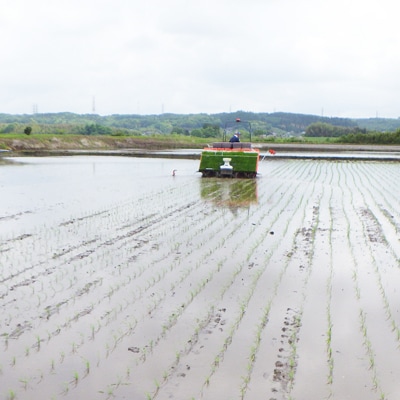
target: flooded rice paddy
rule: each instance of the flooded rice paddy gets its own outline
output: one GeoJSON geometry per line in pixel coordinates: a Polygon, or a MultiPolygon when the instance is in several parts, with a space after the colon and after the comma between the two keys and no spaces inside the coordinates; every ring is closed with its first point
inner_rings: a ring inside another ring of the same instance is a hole
{"type": "Polygon", "coordinates": [[[0,159],[0,399],[226,399],[272,400],[347,399],[356,400],[399,399],[400,289],[400,166],[397,162],[348,160],[265,159],[260,165],[260,176],[254,180],[200,178],[197,160],[75,156],[64,157],[0,159]]]}

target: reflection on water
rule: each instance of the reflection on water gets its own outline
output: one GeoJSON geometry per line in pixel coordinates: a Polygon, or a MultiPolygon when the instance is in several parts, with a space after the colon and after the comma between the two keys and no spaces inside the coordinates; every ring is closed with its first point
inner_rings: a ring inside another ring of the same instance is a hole
{"type": "Polygon", "coordinates": [[[10,158],[8,158],[0,157],[0,166],[5,165],[18,165],[18,164],[22,165],[22,163],[20,163],[10,158]]]}
{"type": "MultiPolygon", "coordinates": [[[[197,160],[102,156],[88,156],[45,157],[0,157],[0,241],[3,234],[31,233],[38,226],[59,223],[68,220],[73,216],[81,216],[98,212],[115,207],[123,202],[130,202],[153,193],[159,197],[164,190],[168,191],[179,186],[186,186],[199,179],[195,175],[198,164],[197,160]],[[176,177],[171,176],[174,169],[178,171],[176,177]]],[[[194,190],[198,199],[197,185],[193,184],[194,190]]]]}
{"type": "Polygon", "coordinates": [[[230,179],[208,178],[202,178],[200,181],[201,198],[206,201],[209,201],[218,206],[233,208],[241,208],[248,207],[252,204],[257,204],[258,200],[257,187],[257,179],[230,179]]]}

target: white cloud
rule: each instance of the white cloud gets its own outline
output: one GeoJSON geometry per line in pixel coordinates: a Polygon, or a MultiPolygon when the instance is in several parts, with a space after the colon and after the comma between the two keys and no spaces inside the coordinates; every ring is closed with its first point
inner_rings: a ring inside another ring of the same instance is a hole
{"type": "Polygon", "coordinates": [[[33,104],[37,104],[40,112],[72,111],[82,113],[91,112],[92,96],[96,96],[97,112],[102,114],[121,113],[152,113],[171,112],[182,113],[219,112],[240,109],[258,112],[286,111],[319,114],[323,108],[326,115],[355,117],[380,115],[390,117],[400,117],[400,102],[397,98],[400,81],[398,74],[400,63],[397,47],[400,35],[396,25],[396,0],[303,0],[190,0],[146,0],[68,0],[50,1],[0,0],[1,73],[0,78],[0,112],[31,113],[33,104]]]}

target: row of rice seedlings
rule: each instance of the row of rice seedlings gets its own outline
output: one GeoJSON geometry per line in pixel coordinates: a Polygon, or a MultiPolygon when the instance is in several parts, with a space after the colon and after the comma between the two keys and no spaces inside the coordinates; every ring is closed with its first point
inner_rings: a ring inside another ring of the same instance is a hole
{"type": "MultiPolygon", "coordinates": [[[[397,197],[393,196],[382,184],[381,178],[379,175],[380,180],[373,174],[368,173],[368,169],[359,173],[359,177],[364,172],[363,176],[367,183],[363,189],[367,193],[369,194],[369,199],[374,199],[369,204],[372,212],[375,208],[380,214],[381,218],[375,221],[377,225],[379,225],[382,230],[383,237],[381,239],[387,242],[385,231],[391,229],[396,234],[398,231],[399,227],[393,215],[396,215],[398,220],[400,219],[400,215],[398,209],[399,202],[397,197]],[[372,192],[372,188],[377,188],[378,186],[381,190],[372,192]]],[[[400,248],[397,244],[392,242],[389,247],[389,250],[394,254],[397,259],[400,257],[400,248]]]]}
{"type": "Polygon", "coordinates": [[[146,398],[151,399],[155,399],[158,395],[161,387],[167,383],[173,373],[177,368],[180,363],[183,356],[189,353],[198,342],[200,332],[207,327],[211,320],[215,312],[215,307],[212,303],[208,308],[207,312],[203,318],[197,320],[197,324],[194,326],[193,331],[189,339],[185,343],[182,348],[176,350],[175,354],[175,358],[171,364],[167,366],[163,372],[161,384],[156,377],[155,379],[155,389],[150,392],[146,392],[146,398]]]}
{"type": "Polygon", "coordinates": [[[332,385],[333,381],[334,363],[333,351],[332,346],[332,331],[333,325],[331,312],[332,302],[332,293],[333,273],[334,275],[333,266],[333,250],[332,233],[334,228],[333,221],[333,209],[332,200],[333,194],[331,190],[331,195],[329,201],[329,218],[330,222],[328,234],[329,252],[329,277],[326,284],[327,300],[326,310],[327,322],[326,345],[327,357],[329,369],[329,373],[327,379],[328,384],[332,385]]]}
{"type": "MultiPolygon", "coordinates": [[[[152,282],[148,283],[148,286],[144,289],[147,290],[149,289],[150,285],[154,285],[154,284],[162,279],[163,275],[159,273],[157,279],[153,279],[152,282]]],[[[109,296],[110,296],[113,294],[109,292],[109,296]]],[[[153,310],[155,306],[156,305],[153,305],[153,310]]],[[[166,271],[165,269],[164,271],[166,271]]],[[[136,290],[135,292],[137,292],[136,290]]]]}
{"type": "MultiPolygon", "coordinates": [[[[214,361],[212,365],[212,370],[204,383],[208,385],[211,377],[216,370],[223,358],[223,354],[227,349],[232,340],[235,331],[239,325],[241,320],[244,316],[247,307],[246,305],[250,299],[252,294],[255,289],[256,284],[253,284],[250,290],[250,294],[247,298],[247,302],[243,300],[240,304],[240,311],[238,317],[229,330],[229,334],[226,338],[224,342],[222,350],[216,355],[214,361]]],[[[226,285],[222,287],[222,290],[219,297],[223,298],[224,294],[233,283],[236,278],[243,268],[248,263],[243,260],[237,268],[233,269],[232,277],[226,285]]],[[[249,251],[247,255],[247,261],[255,250],[258,246],[253,246],[249,251]]],[[[256,280],[262,275],[262,271],[255,274],[256,280]]],[[[258,245],[260,245],[263,241],[258,241],[258,245]]],[[[267,233],[270,231],[268,229],[264,231],[267,233]]],[[[280,212],[276,215],[279,216],[280,212]]],[[[273,220],[275,221],[277,217],[273,220]]],[[[265,234],[263,237],[267,236],[265,234]]]]}
{"type": "MultiPolygon", "coordinates": [[[[360,304],[359,316],[360,330],[363,337],[363,345],[366,349],[367,355],[369,359],[369,368],[372,372],[372,382],[375,389],[380,392],[380,398],[383,400],[386,398],[378,378],[374,352],[368,334],[366,322],[366,313],[360,304]]],[[[354,288],[357,300],[361,304],[361,288],[360,288],[358,275],[359,265],[354,252],[355,250],[352,244],[350,234],[350,218],[346,210],[346,208],[343,204],[343,208],[347,222],[348,230],[348,234],[346,235],[348,242],[349,250],[350,248],[354,268],[353,273],[354,288]]],[[[352,189],[348,191],[351,199],[350,203],[354,206],[354,201],[353,197],[354,189],[359,187],[356,185],[351,185],[352,189]]],[[[359,188],[361,195],[365,202],[364,194],[359,188]]],[[[352,174],[353,183],[355,183],[354,176],[352,174]]],[[[345,174],[346,180],[347,182],[347,174],[345,174]]]]}
{"type": "MultiPolygon", "coordinates": [[[[221,362],[223,361],[224,355],[232,341],[235,333],[239,326],[242,320],[245,315],[248,305],[257,285],[257,283],[263,272],[263,268],[261,268],[255,272],[253,276],[252,282],[245,294],[245,295],[238,299],[238,314],[236,318],[233,322],[228,329],[228,334],[225,338],[223,342],[222,346],[220,350],[215,356],[213,361],[211,365],[211,369],[208,375],[207,375],[203,384],[203,388],[209,385],[211,378],[218,368],[221,362]]],[[[232,276],[234,278],[229,281],[233,283],[234,279],[238,274],[238,272],[242,269],[246,262],[241,262],[241,265],[234,269],[232,276]]]]}
{"type": "MultiPolygon", "coordinates": [[[[400,337],[400,329],[394,317],[392,310],[395,307],[391,305],[382,281],[381,270],[376,254],[375,249],[371,249],[371,246],[365,241],[366,246],[369,250],[369,254],[372,261],[372,265],[377,281],[377,285],[381,296],[384,309],[388,320],[394,333],[396,334],[396,340],[399,341],[400,337]]],[[[392,256],[393,261],[399,263],[398,255],[394,251],[394,247],[389,243],[383,231],[381,233],[381,239],[385,245],[385,252],[390,252],[392,256]]],[[[375,199],[376,195],[368,188],[371,184],[371,175],[366,172],[365,174],[368,183],[366,186],[365,191],[370,194],[369,199],[375,199]]],[[[374,215],[370,215],[374,220],[375,225],[380,227],[381,225],[380,220],[374,215]]],[[[364,187],[362,194],[364,200],[368,205],[364,192],[364,187]]],[[[375,185],[381,185],[379,181],[375,181],[375,185]]],[[[367,230],[365,226],[365,221],[361,221],[364,225],[364,229],[367,230]]],[[[386,213],[382,213],[382,216],[386,217],[386,213]]],[[[389,222],[393,224],[393,220],[389,222]]],[[[376,204],[376,200],[375,200],[374,205],[376,204]]],[[[385,264],[388,264],[386,260],[385,264]]]]}
{"type": "MultiPolygon", "coordinates": [[[[321,201],[324,195],[325,185],[322,186],[322,191],[316,198],[317,203],[313,206],[310,224],[311,224],[311,234],[306,252],[308,260],[307,265],[308,267],[305,271],[305,275],[303,279],[300,301],[296,308],[293,324],[294,328],[291,333],[291,335],[288,339],[289,349],[289,355],[287,359],[287,363],[289,368],[287,387],[285,389],[290,399],[294,386],[297,367],[298,350],[297,345],[299,338],[302,317],[304,310],[304,306],[307,296],[309,279],[313,271],[315,248],[316,241],[315,240],[316,234],[320,224],[319,209],[321,205],[321,201]]],[[[313,186],[312,192],[314,193],[316,185],[319,185],[320,182],[318,178],[321,177],[322,163],[318,163],[315,169],[315,176],[312,178],[313,186]]],[[[304,209],[304,213],[306,213],[306,206],[304,209]]],[[[302,219],[305,220],[305,214],[302,219]]]]}
{"type": "MultiPolygon", "coordinates": [[[[240,390],[242,399],[244,398],[248,390],[252,372],[257,356],[261,342],[262,333],[268,321],[268,318],[273,300],[277,294],[279,286],[286,272],[291,259],[287,257],[274,285],[273,291],[264,310],[259,324],[255,333],[253,344],[250,349],[250,353],[248,358],[247,371],[246,375],[242,376],[242,384],[240,390]]],[[[296,365],[296,344],[298,340],[297,336],[300,325],[301,315],[301,311],[296,317],[295,326],[296,324],[296,329],[292,332],[292,336],[289,340],[291,350],[289,360],[288,358],[289,372],[289,378],[291,383],[293,383],[296,365]]],[[[296,243],[297,241],[297,235],[294,233],[291,247],[295,252],[298,247],[296,243]]],[[[291,217],[288,221],[284,230],[284,236],[287,236],[289,225],[293,217],[291,217]]],[[[307,206],[303,207],[304,212],[301,218],[302,223],[305,219],[307,206]]],[[[298,209],[300,205],[304,200],[305,193],[303,193],[300,199],[298,209]]],[[[306,200],[307,205],[312,195],[309,195],[306,200]]],[[[312,194],[315,189],[315,183],[312,188],[312,194]]],[[[303,294],[303,300],[305,299],[304,292],[303,294]]]]}
{"type": "MultiPolygon", "coordinates": [[[[216,271],[211,271],[209,276],[205,278],[200,282],[195,290],[190,292],[190,297],[184,306],[179,307],[176,311],[171,313],[167,323],[168,324],[163,326],[163,330],[162,334],[153,341],[153,340],[146,346],[143,348],[149,348],[151,344],[152,349],[157,345],[162,338],[165,338],[168,332],[176,323],[178,318],[191,302],[193,302],[195,298],[201,291],[205,286],[211,278],[211,275],[216,271]]],[[[187,350],[183,351],[177,353],[177,361],[179,361],[180,355],[185,352],[187,352],[187,350]]],[[[222,263],[220,262],[217,267],[217,271],[219,271],[221,267],[222,263]]],[[[195,336],[198,337],[199,329],[195,329],[195,336]]],[[[142,355],[141,358],[142,362],[146,361],[146,357],[142,355]]],[[[194,344],[193,336],[187,343],[193,343],[194,344]]],[[[203,328],[206,325],[202,324],[203,328]]],[[[211,318],[207,318],[208,321],[211,318]]]]}
{"type": "Polygon", "coordinates": [[[239,312],[236,318],[231,325],[228,330],[228,334],[225,338],[223,342],[222,346],[219,352],[215,356],[213,361],[211,364],[211,368],[208,374],[207,374],[203,383],[203,387],[202,391],[203,393],[204,388],[210,386],[210,381],[212,377],[216,372],[224,358],[224,355],[232,342],[234,335],[240,324],[245,314],[247,306],[253,294],[255,289],[254,283],[240,300],[239,312]]]}
{"type": "Polygon", "coordinates": [[[76,318],[75,317],[75,319],[76,319],[76,318]]]}
{"type": "MultiPolygon", "coordinates": [[[[40,347],[40,346],[41,345],[37,346],[40,347]]],[[[76,318],[75,317],[75,319],[76,319],[76,318]]],[[[40,342],[39,341],[39,343],[40,343],[40,342]]],[[[15,365],[15,362],[14,363],[15,365]]]]}
{"type": "MultiPolygon", "coordinates": [[[[265,229],[263,233],[257,237],[253,244],[249,249],[247,255],[246,260],[249,261],[255,249],[259,247],[265,240],[267,236],[271,234],[274,225],[278,220],[289,205],[293,203],[293,199],[295,194],[300,186],[300,182],[295,186],[293,186],[292,190],[289,194],[285,202],[283,202],[283,197],[279,203],[280,208],[273,218],[271,220],[269,229],[265,229]]],[[[285,233],[288,225],[286,223],[285,233]]],[[[303,199],[301,197],[300,202],[301,203],[303,199]]]]}
{"type": "MultiPolygon", "coordinates": [[[[172,312],[171,317],[168,322],[168,326],[164,326],[164,332],[162,333],[166,334],[167,329],[169,329],[176,323],[177,319],[181,313],[182,311],[182,306],[181,308],[180,306],[176,312],[172,312]]],[[[197,294],[205,285],[208,279],[209,281],[210,279],[210,275],[207,279],[206,277],[202,282],[201,281],[197,287],[197,290],[191,292],[191,294],[190,303],[194,299],[197,294]]],[[[159,340],[157,339],[150,342],[154,345],[151,346],[152,348],[157,344],[159,340]]],[[[221,263],[218,263],[218,265],[217,272],[220,268],[221,263]]],[[[146,349],[150,346],[145,346],[146,349]]],[[[143,360],[145,360],[145,357],[142,357],[143,360]]]]}
{"type": "MultiPolygon", "coordinates": [[[[49,284],[48,280],[48,276],[51,274],[46,270],[41,273],[34,275],[30,276],[27,284],[31,291],[29,296],[31,301],[32,297],[37,297],[37,306],[41,306],[42,303],[47,300],[47,296],[50,295],[53,297],[57,291],[52,283],[49,284]],[[44,292],[43,288],[46,284],[46,289],[44,292]],[[37,289],[39,294],[35,294],[37,289]],[[51,291],[47,289],[50,287],[51,291]],[[38,278],[43,277],[40,279],[38,278]]],[[[22,284],[18,284],[17,288],[19,293],[21,291],[20,287],[23,288],[24,282],[22,284]]],[[[74,280],[70,281],[70,286],[73,286],[74,280]]],[[[30,302],[32,306],[35,306],[34,303],[30,302]]],[[[18,315],[18,311],[15,315],[17,317],[18,315]]],[[[60,290],[64,290],[63,286],[60,290]]],[[[22,300],[21,296],[19,300],[22,300]]],[[[24,295],[24,292],[21,293],[24,295]]]]}
{"type": "MultiPolygon", "coordinates": [[[[84,335],[81,331],[78,336],[80,339],[76,341],[72,340],[70,343],[70,354],[77,354],[79,348],[83,345],[84,341],[84,335]]],[[[129,323],[129,327],[123,332],[119,331],[113,333],[113,340],[116,342],[122,340],[118,337],[117,333],[122,336],[130,334],[135,327],[129,323]]],[[[86,376],[90,370],[90,361],[86,359],[84,361],[85,368],[82,377],[86,376]]],[[[50,370],[52,374],[58,373],[57,372],[54,358],[51,361],[51,366],[50,370]]],[[[62,364],[65,358],[66,352],[62,352],[61,355],[60,364],[62,364]]],[[[77,379],[74,379],[75,386],[80,380],[77,379]]],[[[95,327],[92,325],[93,332],[95,331],[95,327]]],[[[70,385],[66,385],[67,388],[70,388],[70,385]]],[[[75,378],[76,378],[75,371],[74,372],[75,378]]],[[[65,371],[64,374],[65,376],[65,371]]]]}
{"type": "MultiPolygon", "coordinates": [[[[251,376],[260,346],[261,345],[262,333],[267,324],[269,315],[273,301],[278,292],[279,286],[286,272],[290,262],[290,258],[287,257],[275,282],[273,288],[271,295],[267,302],[266,306],[264,307],[260,321],[255,332],[253,344],[250,349],[246,371],[246,375],[242,376],[242,384],[240,388],[241,398],[243,400],[248,390],[251,376]]],[[[293,219],[294,214],[290,217],[289,217],[283,232],[283,237],[287,236],[290,223],[293,219]]],[[[291,247],[293,249],[297,249],[296,240],[296,235],[293,235],[291,247]]],[[[303,193],[299,201],[297,209],[301,208],[301,205],[304,201],[305,194],[303,193]]],[[[269,260],[272,256],[272,252],[264,259],[264,265],[268,265],[269,260]]],[[[306,201],[303,209],[305,210],[311,195],[306,201]]],[[[305,217],[305,211],[302,216],[301,221],[304,221],[305,217]]],[[[293,343],[297,342],[297,338],[293,338],[294,342],[293,343]]],[[[294,353],[292,357],[296,357],[294,353]]],[[[291,372],[294,373],[294,368],[291,372]]]]}
{"type": "MultiPolygon", "coordinates": [[[[51,315],[55,312],[59,312],[59,304],[57,304],[54,308],[54,312],[50,306],[46,307],[44,312],[42,314],[38,313],[30,322],[32,326],[33,325],[36,317],[40,320],[46,321],[47,329],[47,334],[48,338],[47,343],[51,338],[53,336],[50,331],[54,330],[54,334],[55,336],[60,329],[60,325],[57,325],[59,326],[53,328],[49,327],[49,325],[48,321],[51,315]]],[[[38,304],[34,304],[35,309],[36,308],[40,308],[41,304],[40,298],[38,304]]],[[[40,349],[40,345],[39,347],[36,342],[30,347],[34,348],[35,346],[39,349],[40,349]]],[[[74,319],[77,319],[77,315],[74,315],[74,319]]],[[[88,313],[87,308],[84,313],[88,313]]],[[[67,323],[63,325],[65,326],[69,325],[67,323]]],[[[38,328],[36,330],[38,333],[38,328]]],[[[38,334],[35,335],[38,336],[38,334]]],[[[42,292],[45,293],[47,292],[42,292]]]]}
{"type": "MultiPolygon", "coordinates": [[[[106,220],[108,224],[110,223],[114,226],[120,226],[129,228],[136,223],[141,224],[146,223],[147,218],[153,218],[155,217],[154,213],[149,213],[146,207],[150,207],[152,210],[159,208],[160,204],[164,208],[164,212],[167,212],[168,208],[176,209],[176,204],[177,192],[179,192],[178,198],[182,196],[178,188],[174,187],[170,187],[169,189],[162,188],[157,191],[142,194],[141,197],[135,200],[128,200],[118,204],[113,207],[107,206],[106,212],[108,213],[106,220]]],[[[189,191],[185,191],[186,196],[192,192],[189,191]]]]}
{"type": "MultiPolygon", "coordinates": [[[[280,209],[269,223],[269,227],[265,227],[260,235],[256,236],[259,238],[257,240],[253,240],[253,244],[249,246],[246,255],[246,262],[248,262],[251,258],[256,249],[263,243],[266,238],[270,233],[273,226],[281,215],[286,206],[292,202],[293,196],[299,186],[295,186],[292,193],[288,197],[286,203],[281,202],[276,202],[275,205],[280,204],[280,209]]],[[[232,284],[236,277],[242,270],[246,263],[242,261],[234,271],[232,275],[232,280],[228,281],[226,285],[221,288],[220,297],[222,298],[226,292],[232,284]]],[[[264,261],[264,265],[267,265],[267,259],[269,259],[273,253],[274,250],[278,244],[276,240],[275,244],[269,247],[269,253],[264,261]]],[[[256,228],[257,227],[253,226],[248,236],[252,238],[254,237],[253,233],[256,228]]],[[[268,213],[267,211],[261,218],[262,221],[268,213]]],[[[287,231],[288,222],[286,225],[285,232],[287,231]]],[[[272,212],[272,209],[268,210],[272,212]]]]}
{"type": "MultiPolygon", "coordinates": [[[[51,238],[54,239],[54,237],[53,233],[58,234],[60,234],[61,230],[59,229],[58,229],[53,232],[51,238]]],[[[39,234],[39,237],[43,237],[43,233],[45,233],[45,234],[49,231],[46,226],[46,228],[44,231],[43,229],[40,236],[39,234]]],[[[97,217],[98,215],[96,212],[95,214],[91,214],[91,217],[93,217],[93,216],[97,217]]],[[[45,244],[49,242],[50,241],[44,240],[45,244]]],[[[52,240],[51,243],[53,243],[56,241],[52,240]]],[[[31,251],[30,254],[32,253],[31,251]]],[[[14,269],[15,271],[15,268],[14,269]]]]}
{"type": "MultiPolygon", "coordinates": [[[[199,268],[202,264],[209,256],[209,255],[213,252],[209,250],[208,253],[205,254],[201,257],[202,261],[199,261],[194,267],[190,267],[185,270],[183,274],[181,274],[179,279],[171,286],[171,290],[174,290],[176,285],[181,284],[195,269],[199,268]]],[[[186,253],[182,253],[180,259],[184,259],[190,254],[192,250],[190,250],[190,251],[186,253]]],[[[213,246],[215,248],[221,245],[221,244],[217,242],[217,244],[213,246]]],[[[216,232],[215,232],[210,236],[214,237],[216,236],[216,232]]],[[[173,268],[171,265],[170,269],[173,268]]],[[[219,232],[220,230],[216,231],[219,232]]]]}
{"type": "MultiPolygon", "coordinates": [[[[43,295],[43,282],[41,282],[42,286],[42,287],[40,290],[41,293],[38,296],[38,305],[41,305],[42,301],[42,295],[46,297],[45,298],[46,301],[47,293],[44,293],[43,295]]],[[[70,281],[69,288],[70,288],[74,286],[75,282],[74,280],[70,278],[69,281],[70,281]]],[[[53,284],[50,284],[50,287],[53,291],[53,295],[54,295],[56,291],[53,286],[53,284]]],[[[32,294],[34,293],[34,287],[37,286],[32,284],[29,286],[33,289],[33,293],[32,294]]],[[[64,290],[64,288],[62,285],[61,290],[64,290]]]]}
{"type": "MultiPolygon", "coordinates": [[[[203,387],[209,385],[211,377],[215,372],[220,363],[223,359],[225,353],[232,342],[234,333],[238,328],[250,301],[254,293],[259,280],[263,274],[268,265],[268,261],[277,245],[271,247],[269,252],[264,260],[263,265],[255,274],[246,299],[240,302],[240,311],[238,316],[229,330],[229,333],[224,342],[222,349],[216,356],[210,374],[206,377],[205,382],[203,387]]],[[[253,364],[261,341],[261,333],[266,324],[272,300],[271,298],[264,310],[261,322],[258,327],[255,339],[255,343],[251,348],[251,352],[249,358],[249,362],[247,366],[247,375],[242,377],[243,383],[241,389],[242,396],[244,396],[249,383],[253,364]]],[[[275,285],[275,294],[288,265],[288,258],[285,266],[282,270],[275,285]]],[[[285,236],[288,229],[291,218],[289,215],[284,229],[283,236],[285,236]]],[[[247,260],[250,259],[253,252],[258,246],[253,246],[247,255],[247,260]]],[[[290,204],[293,195],[288,198],[288,203],[279,202],[284,210],[289,202],[290,204]]],[[[278,213],[272,222],[273,225],[279,217],[281,213],[278,213]]],[[[258,241],[258,245],[262,244],[263,240],[258,241]]],[[[298,187],[294,187],[294,191],[295,193],[298,187]]],[[[300,201],[300,204],[303,200],[303,196],[300,201]]],[[[293,211],[296,212],[296,206],[293,211]]],[[[262,237],[265,239],[266,235],[262,237]]]]}
{"type": "Polygon", "coordinates": [[[379,390],[382,396],[383,394],[381,386],[380,388],[380,383],[377,375],[377,371],[375,363],[375,355],[372,346],[372,344],[369,338],[368,333],[366,321],[366,314],[364,310],[360,309],[359,316],[361,332],[362,332],[364,340],[364,345],[366,349],[369,362],[369,368],[373,373],[373,386],[375,390],[379,390]]]}
{"type": "MultiPolygon", "coordinates": [[[[42,339],[38,339],[37,344],[37,348],[40,349],[40,345],[42,341],[42,339]]],[[[72,348],[73,346],[72,351],[73,353],[76,352],[76,346],[74,342],[72,345],[72,348]],[[75,352],[74,350],[75,347],[75,352]]],[[[78,318],[75,314],[74,319],[75,320],[79,319],[78,318]]],[[[13,365],[15,365],[15,356],[14,359],[13,365]]],[[[66,326],[68,325],[68,321],[65,325],[66,326]]],[[[30,352],[26,350],[26,353],[30,352]]]]}
{"type": "MultiPolygon", "coordinates": [[[[382,280],[380,264],[376,256],[375,249],[365,238],[366,246],[369,250],[369,254],[372,261],[372,268],[375,274],[378,290],[380,294],[386,316],[386,320],[390,323],[391,330],[395,333],[396,341],[399,342],[400,336],[400,330],[398,325],[391,310],[395,305],[391,306],[384,286],[382,280]]],[[[397,259],[398,264],[398,259],[396,254],[394,254],[394,249],[389,243],[381,226],[381,218],[378,218],[374,215],[370,215],[374,220],[375,225],[382,229],[382,237],[380,238],[383,244],[386,244],[385,249],[389,246],[389,250],[391,250],[393,261],[397,259]]],[[[375,365],[372,358],[374,354],[372,350],[370,341],[366,339],[365,341],[371,364],[375,365]]],[[[376,199],[368,188],[370,195],[369,199],[373,197],[374,202],[371,206],[376,206],[376,199]]],[[[376,371],[374,368],[374,384],[377,388],[377,382],[376,371]]],[[[366,317],[365,312],[362,315],[362,323],[365,324],[366,317]]],[[[387,217],[386,213],[382,212],[382,208],[378,206],[383,216],[387,217]]],[[[393,220],[389,219],[389,223],[393,224],[393,220]]],[[[366,331],[366,325],[363,329],[363,332],[366,331]]],[[[386,259],[385,267],[388,263],[386,259]]],[[[365,232],[367,229],[364,224],[365,232]]],[[[368,177],[368,184],[370,181],[368,177]]]]}
{"type": "Polygon", "coordinates": [[[271,169],[268,173],[268,177],[274,178],[275,179],[285,181],[301,181],[308,180],[307,176],[309,172],[309,165],[306,163],[294,161],[284,161],[286,162],[271,163],[271,169]]]}
{"type": "MultiPolygon", "coordinates": [[[[226,256],[223,255],[221,259],[215,262],[215,267],[208,272],[209,275],[203,276],[202,280],[198,281],[196,286],[190,290],[186,300],[178,305],[176,309],[173,310],[168,318],[166,323],[162,325],[162,329],[158,337],[153,342],[155,346],[159,343],[161,339],[165,338],[168,332],[177,322],[179,318],[187,308],[204,289],[212,280],[216,273],[220,272],[226,260],[226,256]]],[[[208,258],[215,253],[216,247],[214,251],[208,251],[205,256],[206,257],[200,259],[193,268],[188,269],[175,283],[171,289],[173,290],[185,280],[195,270],[201,267],[208,258]]],[[[145,357],[141,357],[141,361],[145,361],[145,357]]]]}
{"type": "Polygon", "coordinates": [[[17,276],[19,272],[19,270],[15,268],[19,266],[14,264],[17,259],[22,268],[27,264],[29,264],[30,260],[36,256],[35,252],[30,258],[28,252],[22,250],[26,248],[31,251],[34,250],[35,242],[35,238],[33,234],[26,234],[14,237],[8,238],[4,237],[4,236],[0,238],[2,243],[7,246],[7,251],[2,253],[2,261],[0,273],[0,283],[4,283],[12,277],[17,276]]]}
{"type": "Polygon", "coordinates": [[[396,185],[398,174],[397,166],[393,169],[393,164],[382,163],[378,165],[374,164],[374,174],[370,173],[371,164],[363,164],[361,172],[368,183],[364,189],[371,193],[371,188],[375,188],[379,187],[379,191],[374,191],[373,194],[376,204],[380,209],[387,220],[397,233],[399,230],[399,223],[395,222],[400,220],[400,214],[398,209],[399,201],[399,194],[400,196],[398,185],[396,185]],[[381,202],[377,202],[377,198],[380,198],[381,202]],[[390,216],[388,213],[390,210],[390,216]],[[390,170],[388,169],[390,165],[390,170]]]}
{"type": "Polygon", "coordinates": [[[254,365],[261,343],[262,337],[262,333],[266,325],[267,325],[268,319],[272,304],[272,298],[270,298],[267,303],[267,304],[264,308],[261,319],[260,323],[256,326],[256,330],[254,340],[250,350],[250,353],[247,365],[246,367],[247,371],[246,375],[242,376],[242,383],[240,389],[241,395],[241,399],[244,399],[249,386],[254,365]]]}
{"type": "Polygon", "coordinates": [[[332,288],[334,271],[333,268],[333,250],[332,233],[334,229],[333,218],[333,188],[332,190],[334,176],[338,177],[336,183],[337,187],[340,183],[340,174],[338,170],[338,164],[330,165],[331,174],[329,182],[326,182],[330,188],[330,194],[328,202],[329,219],[328,236],[328,261],[329,275],[326,284],[327,303],[326,306],[327,330],[326,335],[326,344],[327,360],[329,369],[328,371],[327,382],[330,387],[330,396],[332,396],[332,390],[331,386],[333,382],[334,362],[332,343],[332,330],[333,326],[331,310],[332,304],[332,288]],[[336,169],[336,174],[332,170],[335,165],[336,169]]]}
{"type": "Polygon", "coordinates": [[[75,315],[74,319],[76,320],[77,319],[75,315]]]}

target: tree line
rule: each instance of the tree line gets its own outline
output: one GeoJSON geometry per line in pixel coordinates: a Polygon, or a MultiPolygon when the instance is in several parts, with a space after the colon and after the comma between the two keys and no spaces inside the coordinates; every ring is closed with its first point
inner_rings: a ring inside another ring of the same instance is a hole
{"type": "Polygon", "coordinates": [[[351,133],[337,138],[337,143],[350,144],[377,144],[396,145],[400,145],[400,129],[395,132],[370,132],[365,134],[357,133],[351,133]]]}
{"type": "MultiPolygon", "coordinates": [[[[26,128],[30,128],[30,134],[43,134],[112,135],[163,135],[176,134],[204,138],[221,137],[225,124],[233,121],[237,118],[251,123],[253,136],[259,139],[279,137],[319,137],[342,138],[347,136],[355,140],[360,135],[366,135],[372,132],[377,132],[376,127],[380,126],[380,132],[395,132],[400,129],[400,119],[356,119],[324,117],[320,116],[280,112],[270,113],[255,113],[243,111],[238,111],[231,113],[207,114],[175,114],[167,113],[158,115],[116,114],[105,116],[94,114],[57,113],[24,114],[20,115],[0,114],[0,133],[9,134],[20,134],[26,132],[26,128]]],[[[380,134],[374,133],[375,137],[380,134]]]]}
{"type": "Polygon", "coordinates": [[[337,142],[341,143],[364,144],[400,144],[400,129],[394,132],[384,132],[368,131],[364,128],[356,127],[349,127],[335,126],[325,123],[318,122],[320,123],[315,123],[308,126],[305,133],[305,137],[324,137],[335,138],[337,142]]]}
{"type": "Polygon", "coordinates": [[[237,111],[232,113],[204,114],[174,114],[168,113],[157,115],[140,115],[132,114],[128,115],[118,114],[103,116],[95,114],[53,113],[13,115],[7,114],[0,114],[0,132],[5,133],[16,133],[21,130],[21,126],[32,126],[33,130],[40,133],[45,133],[49,130],[48,126],[55,130],[55,133],[77,133],[81,134],[97,132],[102,134],[100,126],[110,128],[114,132],[125,132],[145,134],[169,134],[173,132],[180,132],[198,135],[208,135],[213,128],[217,126],[223,128],[227,122],[231,122],[238,118],[251,122],[253,131],[261,135],[270,135],[274,134],[281,135],[289,134],[297,136],[303,133],[310,124],[320,121],[342,126],[357,126],[356,122],[349,119],[320,117],[319,116],[279,112],[273,113],[257,113],[242,111],[237,111]]]}
{"type": "Polygon", "coordinates": [[[337,126],[330,124],[322,122],[311,123],[306,129],[305,134],[306,137],[337,137],[344,136],[350,134],[366,134],[367,132],[366,128],[361,128],[357,126],[337,126]]]}

